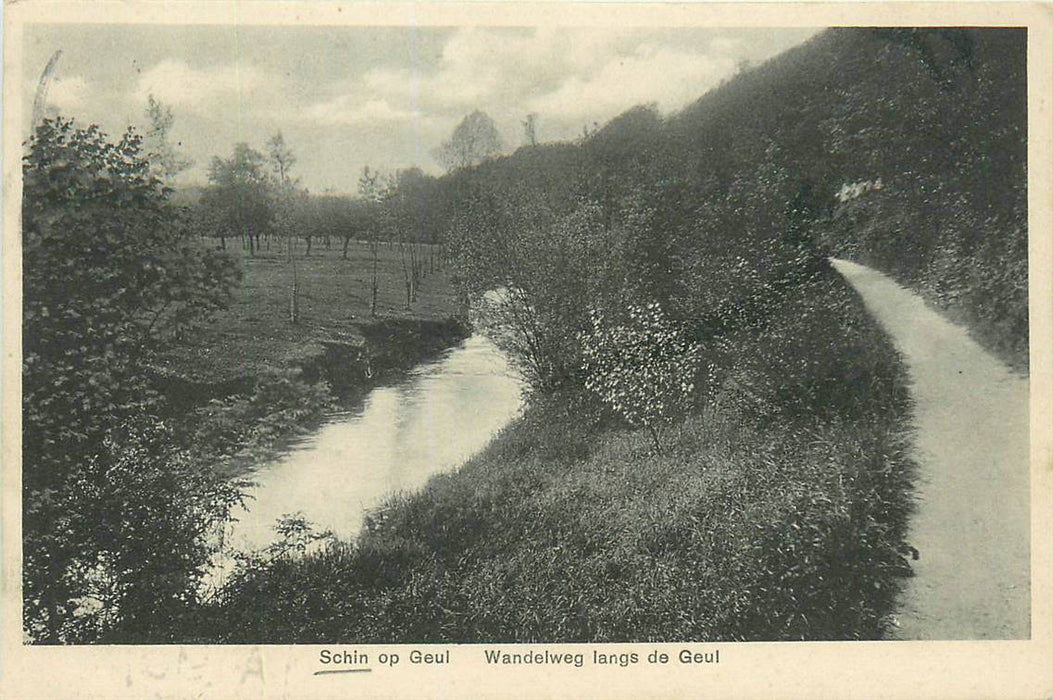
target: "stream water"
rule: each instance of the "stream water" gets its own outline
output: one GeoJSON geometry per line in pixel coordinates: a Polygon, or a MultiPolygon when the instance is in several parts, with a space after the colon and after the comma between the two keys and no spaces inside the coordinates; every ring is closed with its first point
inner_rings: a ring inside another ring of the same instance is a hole
{"type": "Polygon", "coordinates": [[[516,415],[521,405],[521,383],[504,356],[490,341],[476,334],[434,361],[419,365],[396,383],[371,390],[359,409],[328,424],[285,457],[254,472],[246,508],[239,512],[228,542],[243,550],[265,547],[275,539],[274,522],[284,515],[300,513],[320,530],[329,529],[342,539],[353,538],[361,528],[363,515],[393,493],[420,489],[431,475],[452,470],[484,446],[516,415]]]}

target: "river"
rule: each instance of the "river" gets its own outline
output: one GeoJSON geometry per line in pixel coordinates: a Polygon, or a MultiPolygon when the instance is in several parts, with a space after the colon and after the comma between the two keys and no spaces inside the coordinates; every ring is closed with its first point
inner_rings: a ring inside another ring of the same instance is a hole
{"type": "Polygon", "coordinates": [[[243,551],[267,546],[275,539],[274,524],[282,515],[300,513],[320,530],[328,529],[344,540],[358,534],[364,514],[392,493],[420,489],[433,474],[452,470],[486,445],[520,410],[522,385],[504,355],[485,337],[475,334],[437,360],[418,365],[397,382],[371,390],[358,410],[327,424],[282,459],[255,471],[246,507],[239,511],[228,542],[243,551]]]}

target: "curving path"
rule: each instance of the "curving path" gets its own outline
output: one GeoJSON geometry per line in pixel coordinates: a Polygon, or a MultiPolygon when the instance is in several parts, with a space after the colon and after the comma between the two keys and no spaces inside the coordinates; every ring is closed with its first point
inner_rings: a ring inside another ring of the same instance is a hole
{"type": "Polygon", "coordinates": [[[915,455],[919,470],[916,486],[917,505],[907,540],[920,554],[898,603],[896,638],[913,640],[990,639],[1029,638],[1030,601],[1028,380],[1015,374],[979,346],[964,331],[926,306],[922,299],[879,272],[851,262],[831,258],[832,264],[860,294],[867,308],[889,334],[906,361],[911,379],[916,434],[915,455]]]}

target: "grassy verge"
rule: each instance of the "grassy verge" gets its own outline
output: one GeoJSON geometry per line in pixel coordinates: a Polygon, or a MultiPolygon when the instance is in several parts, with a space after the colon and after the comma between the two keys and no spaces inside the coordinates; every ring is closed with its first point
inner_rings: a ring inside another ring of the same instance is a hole
{"type": "Polygon", "coordinates": [[[880,638],[885,628],[904,565],[902,555],[912,467],[905,452],[907,402],[898,357],[850,290],[827,273],[783,298],[771,323],[733,340],[751,363],[735,365],[707,408],[687,418],[661,455],[652,452],[647,434],[614,424],[582,396],[557,396],[534,405],[487,449],[454,473],[435,477],[422,492],[393,499],[371,518],[361,539],[301,558],[283,558],[243,573],[186,633],[186,639],[237,642],[310,642],[740,640],[880,638]]]}

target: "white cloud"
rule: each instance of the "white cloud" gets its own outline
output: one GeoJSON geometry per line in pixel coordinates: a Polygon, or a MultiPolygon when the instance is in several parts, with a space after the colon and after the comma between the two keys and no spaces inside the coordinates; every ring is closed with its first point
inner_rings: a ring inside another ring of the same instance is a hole
{"type": "Polygon", "coordinates": [[[519,106],[538,92],[556,88],[567,74],[589,73],[598,69],[630,41],[632,33],[625,30],[571,30],[539,29],[535,31],[462,28],[453,34],[444,47],[436,66],[428,70],[414,68],[376,68],[366,72],[362,79],[364,88],[399,103],[412,103],[430,111],[485,109],[519,106]]]}
{"type": "Polygon", "coordinates": [[[744,39],[737,37],[716,37],[710,43],[710,47],[712,51],[722,54],[742,53],[744,39]]]}
{"type": "Polygon", "coordinates": [[[724,78],[734,73],[736,63],[730,58],[720,58],[672,48],[642,44],[629,56],[609,56],[606,63],[593,71],[568,77],[558,89],[532,99],[529,104],[531,111],[555,115],[565,119],[604,121],[637,104],[656,102],[661,111],[666,113],[680,108],[697,98],[724,78]]]}
{"type": "Polygon", "coordinates": [[[252,67],[238,64],[201,69],[193,68],[183,61],[164,60],[141,74],[135,93],[135,99],[144,104],[150,94],[162,102],[175,108],[197,111],[207,110],[212,102],[234,98],[243,101],[250,97],[260,97],[255,92],[269,83],[268,79],[262,72],[252,67]]]}
{"type": "MultiPolygon", "coordinates": [[[[48,86],[47,97],[47,103],[49,107],[57,109],[63,113],[73,112],[84,107],[91,95],[88,82],[84,78],[74,75],[55,75],[48,86]]],[[[35,96],[36,87],[34,84],[32,88],[35,96]]]]}
{"type": "Polygon", "coordinates": [[[418,110],[393,108],[386,99],[373,99],[362,101],[350,95],[340,95],[333,99],[311,105],[302,113],[306,119],[329,125],[355,125],[406,122],[421,118],[421,114],[418,110]]]}
{"type": "Polygon", "coordinates": [[[719,36],[703,41],[670,45],[666,30],[615,28],[508,30],[484,28],[461,28],[450,36],[437,62],[429,67],[373,68],[362,75],[356,89],[386,102],[395,111],[419,112],[440,123],[454,123],[473,109],[482,109],[492,116],[514,142],[523,115],[532,111],[540,114],[543,138],[566,138],[580,131],[582,123],[603,122],[638,104],[656,102],[661,110],[668,113],[689,103],[735,72],[735,59],[746,47],[739,37],[719,36]]]}

